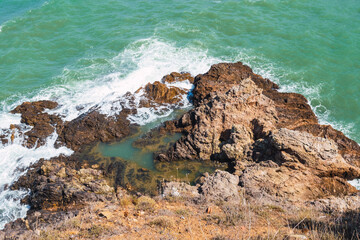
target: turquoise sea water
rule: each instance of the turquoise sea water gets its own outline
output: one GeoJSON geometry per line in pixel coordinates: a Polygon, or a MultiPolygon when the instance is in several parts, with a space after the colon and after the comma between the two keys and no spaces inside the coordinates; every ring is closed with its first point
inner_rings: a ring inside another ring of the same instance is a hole
{"type": "MultiPolygon", "coordinates": [[[[360,2],[356,0],[299,0],[189,1],[125,1],[105,0],[101,1],[59,0],[40,1],[36,0],[0,0],[0,99],[4,107],[24,97],[28,98],[38,95],[41,90],[60,85],[70,86],[76,83],[87,85],[87,81],[98,81],[112,73],[130,74],[137,67],[135,58],[142,54],[148,54],[149,62],[153,56],[155,65],[176,61],[176,68],[190,69],[189,58],[202,58],[206,61],[213,63],[223,60],[232,61],[242,60],[252,66],[258,72],[277,82],[285,89],[301,93],[310,99],[312,105],[323,122],[330,122],[338,128],[345,129],[347,134],[356,140],[360,141],[360,48],[360,2]],[[129,56],[123,53],[129,50],[134,52],[129,56]],[[182,55],[182,51],[193,54],[182,55]]],[[[66,94],[71,94],[76,91],[71,88],[66,94]]],[[[59,93],[52,93],[54,98],[59,93]]]]}
{"type": "MultiPolygon", "coordinates": [[[[329,123],[360,143],[360,0],[251,0],[235,1],[217,0],[213,1],[185,0],[181,1],[159,0],[150,1],[92,0],[0,0],[0,128],[8,128],[10,124],[19,122],[19,118],[7,112],[23,101],[49,99],[58,101],[61,105],[56,111],[66,120],[71,120],[95,105],[101,106],[103,112],[110,114],[112,110],[106,103],[117,98],[127,91],[133,91],[150,81],[160,80],[163,75],[173,71],[190,71],[193,75],[206,72],[212,64],[224,61],[242,61],[251,66],[256,72],[280,84],[282,91],[298,92],[306,96],[322,123],[329,123]]],[[[5,187],[24,173],[20,169],[25,168],[42,157],[48,157],[71,153],[70,149],[54,149],[55,135],[44,148],[28,150],[22,147],[20,139],[16,138],[14,144],[0,147],[0,228],[8,221],[24,215],[27,209],[19,204],[20,199],[27,191],[10,191],[5,187]]],[[[143,112],[131,121],[141,124],[155,119],[153,113],[143,112]]]]}

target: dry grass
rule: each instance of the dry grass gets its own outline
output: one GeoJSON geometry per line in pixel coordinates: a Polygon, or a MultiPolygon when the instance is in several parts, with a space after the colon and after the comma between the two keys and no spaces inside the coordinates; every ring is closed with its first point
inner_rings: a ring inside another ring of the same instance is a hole
{"type": "Polygon", "coordinates": [[[154,212],[156,204],[155,200],[149,197],[145,196],[140,196],[142,197],[138,198],[136,205],[136,209],[138,210],[150,212],[154,212]]]}
{"type": "Polygon", "coordinates": [[[303,209],[296,212],[285,210],[277,205],[233,204],[224,203],[220,206],[209,206],[186,202],[170,202],[159,199],[155,200],[145,196],[138,198],[128,197],[125,203],[120,200],[116,203],[100,202],[81,210],[79,215],[56,225],[52,225],[40,231],[39,239],[44,240],[71,239],[201,239],[217,239],[221,240],[244,239],[288,239],[292,234],[303,235],[310,239],[338,240],[347,239],[360,240],[359,234],[360,224],[360,211],[332,214],[326,214],[307,209],[303,209]],[[104,218],[99,213],[108,211],[111,216],[104,218]],[[213,211],[205,211],[209,207],[213,211]]]}
{"type": "Polygon", "coordinates": [[[157,217],[149,222],[149,226],[155,226],[159,227],[163,229],[166,229],[173,228],[175,224],[173,219],[169,217],[165,216],[161,216],[157,217]]]}

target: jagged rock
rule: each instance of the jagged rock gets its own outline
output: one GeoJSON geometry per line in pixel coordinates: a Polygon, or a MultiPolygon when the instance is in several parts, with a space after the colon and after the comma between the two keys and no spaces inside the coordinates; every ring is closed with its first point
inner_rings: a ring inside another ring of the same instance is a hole
{"type": "Polygon", "coordinates": [[[330,197],[328,198],[315,200],[306,202],[306,206],[325,212],[331,213],[335,211],[338,212],[342,212],[354,210],[358,210],[360,207],[360,197],[359,193],[356,194],[351,196],[339,197],[330,197]]]}
{"type": "Polygon", "coordinates": [[[187,134],[175,144],[174,148],[170,150],[168,154],[171,160],[175,159],[201,159],[206,160],[215,159],[226,154],[221,152],[221,147],[229,142],[230,134],[234,126],[240,129],[246,129],[247,133],[242,136],[242,141],[251,143],[254,134],[252,130],[259,125],[262,131],[256,135],[265,134],[275,127],[277,117],[275,108],[271,100],[265,96],[261,94],[261,91],[251,79],[246,79],[237,86],[234,86],[226,92],[214,93],[209,94],[211,97],[209,101],[205,101],[200,105],[182,116],[176,125],[186,130],[187,134]]]}
{"type": "Polygon", "coordinates": [[[195,87],[193,92],[194,96],[194,105],[198,106],[202,101],[207,100],[211,97],[209,94],[215,92],[225,92],[229,90],[234,86],[236,86],[242,82],[243,80],[251,78],[256,85],[261,89],[267,90],[278,89],[278,86],[274,83],[267,79],[263,79],[262,77],[258,75],[253,73],[251,68],[247,66],[242,64],[240,61],[236,63],[223,63],[212,65],[210,70],[204,74],[200,74],[195,77],[194,83],[195,87]]]}
{"type": "Polygon", "coordinates": [[[192,77],[190,73],[185,72],[181,73],[173,72],[169,74],[164,76],[162,79],[162,82],[165,83],[171,83],[184,81],[188,80],[191,84],[192,83],[194,82],[194,78],[192,77]]]}
{"type": "Polygon", "coordinates": [[[213,65],[207,73],[196,76],[194,81],[193,100],[195,108],[184,114],[179,120],[166,123],[162,131],[183,132],[184,136],[179,140],[166,152],[158,154],[157,160],[162,161],[185,160],[215,160],[229,162],[229,166],[235,174],[240,175],[240,183],[250,195],[256,198],[264,196],[276,202],[279,198],[293,201],[315,199],[331,196],[341,196],[353,193],[357,190],[345,181],[360,177],[359,159],[360,149],[358,144],[328,126],[319,125],[316,117],[304,97],[299,94],[277,92],[278,86],[267,79],[253,73],[251,69],[240,63],[224,63],[213,65]]]}
{"type": "Polygon", "coordinates": [[[58,103],[52,101],[42,100],[43,101],[29,102],[25,102],[18,106],[13,110],[10,112],[14,114],[16,113],[25,114],[24,119],[25,121],[25,119],[29,120],[26,113],[33,112],[42,112],[46,109],[53,109],[57,107],[58,105],[58,103]]]}
{"type": "Polygon", "coordinates": [[[192,186],[186,183],[182,182],[164,182],[161,187],[162,188],[161,192],[163,197],[172,197],[193,198],[198,198],[200,195],[196,186],[192,186]]]}
{"type": "Polygon", "coordinates": [[[356,166],[360,167],[360,146],[354,141],[348,138],[341,132],[337,130],[333,129],[333,127],[329,125],[310,124],[306,125],[300,126],[294,129],[295,130],[308,132],[316,136],[320,137],[334,140],[338,147],[340,153],[343,157],[347,161],[356,166]]]}
{"type": "Polygon", "coordinates": [[[147,99],[142,101],[141,105],[148,107],[150,107],[152,102],[159,104],[172,104],[179,103],[182,99],[183,101],[183,96],[186,92],[186,91],[177,87],[169,87],[165,84],[157,81],[153,83],[148,83],[144,88],[144,97],[147,99]]]}
{"type": "Polygon", "coordinates": [[[26,143],[27,147],[34,147],[36,143],[36,148],[44,144],[47,137],[49,137],[56,129],[58,133],[61,131],[63,122],[60,117],[46,113],[44,113],[44,109],[53,109],[57,107],[58,103],[51,101],[38,101],[36,102],[25,102],[14,109],[10,113],[17,114],[15,113],[21,114],[21,122],[33,127],[33,128],[25,133],[26,139],[26,143]]]}
{"type": "Polygon", "coordinates": [[[51,225],[55,225],[77,216],[79,211],[75,210],[68,209],[65,211],[60,210],[55,212],[55,211],[42,210],[36,211],[30,210],[27,215],[25,219],[20,218],[13,222],[6,224],[4,229],[0,233],[2,233],[7,237],[3,239],[16,239],[20,240],[22,239],[26,240],[31,239],[40,239],[40,229],[46,231],[46,228],[51,225]]]}
{"type": "Polygon", "coordinates": [[[182,182],[164,182],[161,187],[161,193],[163,197],[179,197],[183,199],[191,199],[196,201],[207,202],[219,203],[224,202],[234,202],[236,203],[240,201],[240,196],[239,191],[240,189],[238,185],[239,181],[239,177],[224,171],[218,170],[216,172],[210,175],[206,173],[201,180],[201,183],[196,186],[192,186],[186,183],[182,182]]]}
{"type": "Polygon", "coordinates": [[[303,164],[306,167],[313,169],[315,174],[322,177],[331,177],[338,176],[343,178],[352,179],[360,176],[360,169],[346,162],[339,152],[336,143],[332,140],[314,136],[308,133],[295,131],[286,129],[279,129],[278,131],[271,134],[271,145],[275,147],[277,154],[277,160],[283,163],[286,162],[295,162],[303,164]]]}

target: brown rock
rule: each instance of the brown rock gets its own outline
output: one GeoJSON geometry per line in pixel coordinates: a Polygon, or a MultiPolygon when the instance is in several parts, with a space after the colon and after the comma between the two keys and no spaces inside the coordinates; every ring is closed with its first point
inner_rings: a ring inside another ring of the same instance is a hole
{"type": "MultiPolygon", "coordinates": [[[[38,101],[36,102],[25,102],[17,107],[10,112],[14,114],[17,113],[21,113],[21,122],[33,127],[31,130],[24,133],[26,137],[26,143],[27,147],[33,147],[37,142],[37,147],[38,147],[44,144],[47,137],[49,137],[56,129],[59,134],[61,130],[63,122],[58,116],[42,112],[46,109],[53,109],[57,107],[58,103],[50,101],[38,101]]],[[[16,126],[12,125],[10,129],[14,130],[16,126]]],[[[12,142],[15,137],[11,136],[12,142]]]]}
{"type": "Polygon", "coordinates": [[[162,104],[166,103],[168,104],[172,104],[180,102],[182,100],[182,96],[186,93],[185,91],[179,88],[175,87],[167,87],[166,84],[157,81],[152,84],[147,84],[144,89],[145,93],[145,96],[150,100],[154,101],[155,103],[162,104]]]}
{"type": "Polygon", "coordinates": [[[184,160],[210,160],[227,161],[232,172],[240,176],[240,185],[254,198],[260,198],[264,196],[275,201],[282,199],[293,201],[315,199],[331,196],[341,196],[354,193],[356,189],[348,184],[346,180],[360,177],[359,160],[360,149],[357,143],[349,139],[340,132],[335,130],[328,126],[319,125],[316,117],[303,95],[292,93],[281,93],[277,91],[278,86],[267,79],[253,73],[251,69],[240,63],[224,63],[213,65],[207,73],[196,76],[194,83],[193,98],[195,108],[186,113],[177,121],[172,121],[164,125],[163,131],[183,132],[184,136],[179,140],[167,152],[158,154],[157,160],[161,161],[184,160]]]}
{"type": "Polygon", "coordinates": [[[22,104],[18,106],[13,110],[10,112],[14,114],[16,113],[20,113],[22,114],[28,112],[41,112],[45,110],[46,109],[53,109],[57,107],[59,105],[56,102],[43,100],[44,101],[30,102],[25,102],[22,104]]]}
{"type": "Polygon", "coordinates": [[[162,80],[163,83],[172,83],[182,81],[188,80],[191,84],[192,83],[194,82],[194,78],[192,77],[190,73],[184,72],[186,73],[181,73],[173,72],[163,77],[162,80]]]}
{"type": "Polygon", "coordinates": [[[90,144],[96,141],[108,142],[117,139],[124,137],[130,134],[132,127],[126,116],[132,112],[128,110],[124,110],[117,115],[113,117],[108,117],[95,110],[82,115],[75,119],[69,122],[65,123],[64,127],[60,135],[58,140],[60,143],[64,143],[73,150],[77,151],[84,145],[90,144]]]}
{"type": "Polygon", "coordinates": [[[41,209],[56,210],[63,207],[68,207],[75,203],[77,208],[78,207],[87,202],[101,200],[107,198],[115,198],[114,189],[109,186],[101,170],[89,169],[83,169],[75,170],[74,162],[78,159],[71,159],[71,157],[61,157],[57,158],[54,158],[49,161],[41,161],[38,163],[14,184],[13,183],[12,189],[16,189],[27,188],[31,190],[31,194],[25,199],[32,209],[39,210],[41,209]]]}

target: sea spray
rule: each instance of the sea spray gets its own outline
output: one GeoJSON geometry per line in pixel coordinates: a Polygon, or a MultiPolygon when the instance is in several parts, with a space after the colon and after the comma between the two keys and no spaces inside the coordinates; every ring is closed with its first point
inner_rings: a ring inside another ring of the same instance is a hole
{"type": "Polygon", "coordinates": [[[13,142],[11,143],[5,144],[0,147],[0,191],[0,230],[9,221],[14,220],[17,218],[25,216],[28,206],[22,205],[21,206],[20,201],[29,191],[25,190],[14,191],[9,189],[10,185],[26,172],[27,168],[32,164],[42,158],[47,159],[58,156],[61,154],[67,155],[71,155],[73,151],[65,147],[55,148],[54,145],[58,135],[54,133],[46,139],[46,144],[38,148],[32,148],[30,149],[22,145],[23,141],[23,136],[17,134],[13,142]]]}

